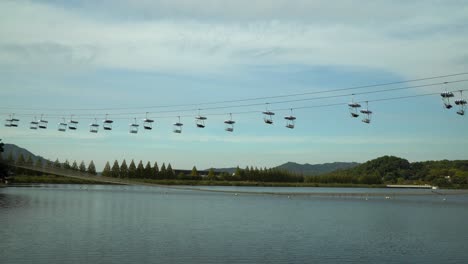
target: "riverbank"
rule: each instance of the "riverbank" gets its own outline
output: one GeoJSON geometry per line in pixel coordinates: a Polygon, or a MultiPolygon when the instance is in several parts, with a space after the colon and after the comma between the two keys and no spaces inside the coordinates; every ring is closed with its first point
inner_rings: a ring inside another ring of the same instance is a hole
{"type": "Polygon", "coordinates": [[[80,179],[60,176],[53,175],[33,176],[19,175],[21,176],[15,176],[11,179],[10,183],[13,184],[107,184],[102,182],[97,181],[80,179]]]}

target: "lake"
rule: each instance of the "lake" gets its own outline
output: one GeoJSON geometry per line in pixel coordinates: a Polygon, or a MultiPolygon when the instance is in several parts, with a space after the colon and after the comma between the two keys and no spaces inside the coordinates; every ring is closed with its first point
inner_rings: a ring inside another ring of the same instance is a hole
{"type": "Polygon", "coordinates": [[[76,185],[37,185],[28,187],[14,187],[0,188],[0,263],[6,263],[185,263],[465,263],[468,259],[468,195],[454,191],[438,190],[442,195],[433,193],[429,190],[403,190],[344,188],[271,188],[249,187],[196,187],[192,190],[144,186],[76,185]]]}

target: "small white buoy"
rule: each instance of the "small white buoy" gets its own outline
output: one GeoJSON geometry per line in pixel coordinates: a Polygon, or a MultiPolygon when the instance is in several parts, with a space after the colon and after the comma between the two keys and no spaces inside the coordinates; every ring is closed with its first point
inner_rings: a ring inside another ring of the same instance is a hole
{"type": "Polygon", "coordinates": [[[239,193],[235,193],[235,196],[239,195],[237,194],[239,193]]]}

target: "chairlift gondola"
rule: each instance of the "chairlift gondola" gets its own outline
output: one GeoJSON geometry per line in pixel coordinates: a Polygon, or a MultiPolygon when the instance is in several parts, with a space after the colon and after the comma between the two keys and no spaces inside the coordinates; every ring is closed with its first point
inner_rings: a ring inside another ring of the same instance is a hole
{"type": "Polygon", "coordinates": [[[59,122],[58,125],[58,131],[63,132],[65,132],[67,128],[68,124],[65,122],[65,118],[63,118],[63,122],[59,122]]]}
{"type": "Polygon", "coordinates": [[[176,133],[180,134],[182,131],[183,122],[182,124],[180,121],[180,116],[178,116],[178,122],[174,123],[173,126],[173,132],[176,133]]]}
{"type": "Polygon", "coordinates": [[[43,115],[41,115],[41,117],[39,121],[38,122],[38,128],[43,129],[47,129],[48,123],[48,121],[43,118],[43,115]]]}
{"type": "Polygon", "coordinates": [[[5,127],[18,127],[19,123],[20,120],[14,117],[14,114],[10,114],[9,118],[5,120],[5,127]]]}
{"type": "Polygon", "coordinates": [[[351,117],[355,118],[359,117],[358,110],[361,106],[359,103],[355,102],[354,101],[354,97],[350,103],[348,103],[349,111],[351,115],[351,117]]]}
{"type": "Polygon", "coordinates": [[[270,125],[274,123],[273,122],[272,116],[276,115],[275,114],[275,113],[270,111],[268,108],[269,103],[267,103],[266,106],[266,111],[262,112],[264,116],[264,121],[265,123],[270,125]]]}
{"type": "Polygon", "coordinates": [[[196,121],[196,126],[199,128],[205,128],[205,120],[207,120],[207,117],[200,115],[200,110],[199,108],[199,112],[197,116],[195,117],[196,121]]]}
{"type": "Polygon", "coordinates": [[[68,129],[73,130],[77,130],[77,126],[79,122],[73,119],[73,115],[72,115],[68,123],[68,129]]]}
{"type": "Polygon", "coordinates": [[[39,122],[38,124],[38,120],[37,122],[36,117],[34,117],[34,119],[30,122],[30,126],[29,128],[33,130],[37,130],[39,122]]]}
{"type": "Polygon", "coordinates": [[[133,124],[132,122],[129,126],[130,128],[129,127],[129,132],[133,134],[137,134],[138,133],[139,123],[138,125],[137,121],[135,117],[133,124]]]}
{"type": "Polygon", "coordinates": [[[148,113],[147,111],[145,119],[143,119],[143,126],[145,130],[152,130],[152,125],[154,122],[154,120],[148,118],[148,113]]]}
{"type": "Polygon", "coordinates": [[[291,108],[290,110],[291,112],[289,116],[285,116],[284,118],[286,121],[286,125],[285,127],[290,129],[294,129],[295,127],[295,122],[296,118],[297,117],[293,116],[293,109],[291,108]]]}
{"type": "Polygon", "coordinates": [[[457,114],[463,116],[465,113],[467,102],[463,97],[463,92],[464,91],[460,90],[460,99],[455,100],[455,103],[458,107],[459,105],[459,111],[458,109],[457,114]]]}
{"type": "Polygon", "coordinates": [[[366,101],[366,109],[363,109],[359,111],[363,114],[364,114],[364,119],[363,117],[362,122],[369,124],[370,124],[371,120],[372,111],[368,109],[368,101],[366,101]]]}
{"type": "Polygon", "coordinates": [[[233,132],[234,130],[234,126],[235,122],[236,121],[232,120],[232,113],[230,113],[230,119],[224,121],[225,125],[226,123],[225,130],[225,131],[229,132],[233,132]]]}
{"type": "Polygon", "coordinates": [[[99,125],[97,121],[97,119],[95,119],[93,123],[91,123],[89,127],[89,131],[92,133],[97,133],[99,129],[99,125]]]}
{"type": "Polygon", "coordinates": [[[452,92],[446,91],[442,93],[441,94],[442,100],[444,104],[444,107],[447,109],[451,109],[453,107],[450,102],[450,98],[453,98],[454,96],[454,94],[452,92]]]}
{"type": "Polygon", "coordinates": [[[104,120],[103,121],[103,129],[106,130],[112,130],[112,128],[113,120],[109,119],[108,120],[108,116],[106,113],[106,116],[104,120]]]}

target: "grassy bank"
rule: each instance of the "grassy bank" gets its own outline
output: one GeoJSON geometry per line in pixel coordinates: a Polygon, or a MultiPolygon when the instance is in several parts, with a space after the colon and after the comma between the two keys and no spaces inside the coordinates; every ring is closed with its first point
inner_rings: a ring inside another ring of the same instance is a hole
{"type": "Polygon", "coordinates": [[[106,184],[96,181],[88,180],[66,177],[53,175],[33,176],[20,175],[18,176],[14,176],[9,183],[16,184],[40,183],[49,184],[106,184]]]}

